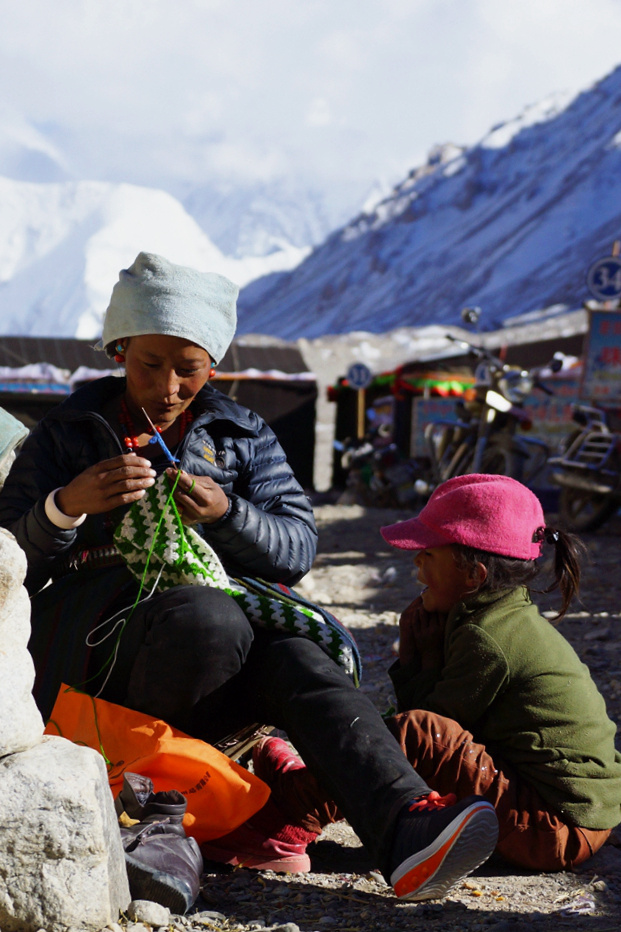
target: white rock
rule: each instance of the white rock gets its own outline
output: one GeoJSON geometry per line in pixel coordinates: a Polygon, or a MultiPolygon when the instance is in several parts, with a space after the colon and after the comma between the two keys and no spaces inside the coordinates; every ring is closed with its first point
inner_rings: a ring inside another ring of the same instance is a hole
{"type": "Polygon", "coordinates": [[[27,564],[25,554],[12,534],[4,528],[0,528],[0,618],[7,610],[11,610],[10,602],[19,596],[26,573],[27,564]]]}
{"type": "Polygon", "coordinates": [[[128,917],[136,922],[140,922],[153,927],[160,927],[168,925],[171,916],[170,909],[156,902],[145,900],[135,900],[130,903],[127,912],[128,917]]]}
{"type": "Polygon", "coordinates": [[[26,569],[25,555],[13,537],[4,531],[0,536],[0,707],[2,711],[0,718],[0,757],[28,748],[39,742],[43,733],[43,722],[32,695],[35,672],[33,662],[27,646],[30,635],[30,603],[27,593],[22,584],[26,569]]]}
{"type": "Polygon", "coordinates": [[[97,752],[56,737],[45,737],[35,746],[17,754],[11,754],[0,760],[0,878],[0,927],[3,932],[44,928],[49,932],[65,932],[69,929],[98,930],[117,920],[130,901],[130,896],[120,835],[103,760],[97,752]]]}

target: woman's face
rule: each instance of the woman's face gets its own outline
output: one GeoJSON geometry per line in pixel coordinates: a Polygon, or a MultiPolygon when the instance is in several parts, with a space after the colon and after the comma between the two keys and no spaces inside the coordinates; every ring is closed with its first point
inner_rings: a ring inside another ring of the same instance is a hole
{"type": "Polygon", "coordinates": [[[182,412],[187,409],[197,394],[208,380],[212,362],[207,351],[187,340],[177,337],[153,334],[136,336],[125,341],[125,361],[128,400],[137,409],[144,407],[152,421],[164,430],[171,425],[182,412]]]}

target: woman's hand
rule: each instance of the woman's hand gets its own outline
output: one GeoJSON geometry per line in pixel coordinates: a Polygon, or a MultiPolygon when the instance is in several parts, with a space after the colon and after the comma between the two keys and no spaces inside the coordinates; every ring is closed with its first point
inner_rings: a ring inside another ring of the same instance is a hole
{"type": "MultiPolygon", "coordinates": [[[[210,524],[215,522],[227,512],[229,505],[228,497],[219,484],[212,478],[208,476],[192,476],[182,470],[175,491],[174,498],[184,523],[189,525],[197,523],[210,524]]],[[[178,472],[171,468],[166,471],[170,481],[174,482],[178,472]]]]}
{"type": "Polygon", "coordinates": [[[399,626],[400,635],[399,640],[399,659],[402,666],[407,665],[413,661],[415,657],[419,658],[422,670],[436,669],[442,665],[444,652],[443,648],[445,627],[447,618],[445,614],[426,611],[423,605],[422,599],[419,595],[405,610],[400,617],[399,626]]]}
{"type": "Polygon", "coordinates": [[[108,512],[121,505],[127,505],[143,497],[146,489],[154,484],[156,475],[149,460],[134,454],[123,454],[96,464],[83,471],[67,485],[56,493],[55,499],[58,509],[64,514],[70,517],[77,517],[83,514],[93,515],[108,512]]]}

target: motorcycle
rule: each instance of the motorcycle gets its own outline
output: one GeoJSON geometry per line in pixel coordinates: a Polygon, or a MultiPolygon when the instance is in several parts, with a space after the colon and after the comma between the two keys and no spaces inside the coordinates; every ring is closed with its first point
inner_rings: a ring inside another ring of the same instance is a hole
{"type": "Polygon", "coordinates": [[[416,470],[415,462],[404,459],[395,443],[391,441],[390,429],[388,425],[382,425],[368,431],[363,438],[356,440],[348,438],[343,442],[334,440],[334,447],[340,454],[340,464],[346,475],[345,490],[338,499],[338,504],[350,504],[355,503],[367,506],[396,508],[408,505],[415,500],[414,481],[416,470]]]}
{"type": "MultiPolygon", "coordinates": [[[[546,465],[549,453],[547,443],[537,438],[525,438],[517,431],[530,429],[533,424],[521,405],[535,388],[549,394],[554,394],[541,380],[541,372],[558,372],[562,366],[561,359],[554,359],[546,366],[529,370],[507,364],[485,348],[447,334],[447,338],[464,345],[477,360],[472,398],[457,401],[457,420],[442,419],[428,424],[425,429],[425,441],[428,457],[427,474],[415,481],[415,490],[425,498],[441,483],[452,477],[469,473],[492,473],[510,476],[528,485],[546,465]]],[[[462,318],[471,324],[478,319],[478,309],[463,309],[462,318]]]]}
{"type": "Polygon", "coordinates": [[[552,469],[550,480],[560,487],[559,504],[559,517],[570,530],[581,531],[595,530],[616,513],[621,503],[621,436],[612,431],[607,422],[605,412],[598,408],[583,404],[576,404],[572,410],[572,419],[577,426],[561,441],[558,455],[550,458],[549,463],[552,469]]]}

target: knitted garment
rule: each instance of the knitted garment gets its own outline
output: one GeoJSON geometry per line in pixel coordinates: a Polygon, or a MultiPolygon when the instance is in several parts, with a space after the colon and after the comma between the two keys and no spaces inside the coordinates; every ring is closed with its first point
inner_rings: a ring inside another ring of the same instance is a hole
{"type": "Polygon", "coordinates": [[[184,526],[173,499],[170,482],[165,474],[156,481],[143,498],[133,503],[114,533],[114,540],[129,569],[147,590],[154,587],[163,590],[179,585],[202,585],[222,589],[238,603],[251,623],[264,628],[305,637],[317,643],[358,685],[361,673],[360,656],[353,636],[331,613],[308,601],[286,586],[249,578],[236,579],[229,577],[212,547],[193,528],[184,526]]]}

